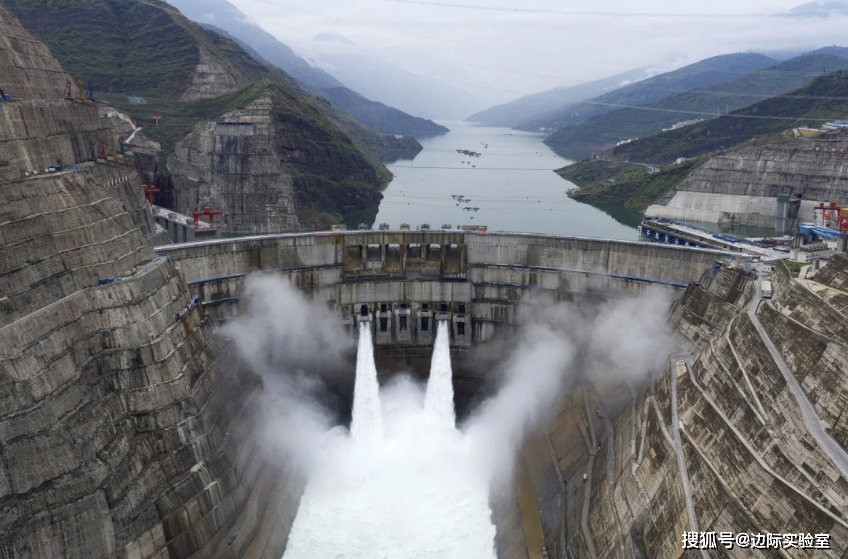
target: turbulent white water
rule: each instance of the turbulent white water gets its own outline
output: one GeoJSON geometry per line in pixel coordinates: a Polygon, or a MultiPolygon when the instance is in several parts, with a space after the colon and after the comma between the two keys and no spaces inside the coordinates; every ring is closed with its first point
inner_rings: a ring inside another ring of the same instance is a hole
{"type": "Polygon", "coordinates": [[[455,416],[453,396],[452,371],[451,367],[449,341],[449,331],[448,322],[443,320],[439,322],[429,378],[425,395],[425,413],[435,421],[440,427],[455,428],[455,416]]]}
{"type": "Polygon", "coordinates": [[[363,321],[360,325],[360,336],[357,357],[353,408],[351,426],[351,435],[358,440],[375,440],[381,438],[383,433],[376,365],[374,361],[371,331],[371,324],[363,321]]]}
{"type": "Polygon", "coordinates": [[[454,426],[453,396],[447,324],[440,324],[425,399],[420,387],[407,378],[399,381],[380,391],[377,384],[370,330],[367,325],[360,329],[351,437],[341,430],[334,430],[316,444],[323,445],[322,459],[310,476],[289,539],[284,559],[494,559],[495,531],[488,502],[489,479],[472,446],[454,426]],[[434,427],[434,419],[443,427],[434,427]]]}

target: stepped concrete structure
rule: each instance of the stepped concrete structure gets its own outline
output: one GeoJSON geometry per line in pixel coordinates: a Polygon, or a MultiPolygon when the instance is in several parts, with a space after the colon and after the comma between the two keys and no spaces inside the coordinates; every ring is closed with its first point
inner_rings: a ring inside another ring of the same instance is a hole
{"type": "Polygon", "coordinates": [[[699,167],[668,196],[650,206],[646,211],[646,215],[679,220],[716,223],[729,223],[773,229],[778,218],[782,217],[777,198],[781,195],[802,199],[797,217],[802,221],[814,221],[813,208],[823,202],[835,201],[842,205],[848,204],[848,137],[845,131],[837,131],[814,138],[799,138],[758,146],[748,147],[715,156],[699,167]]]}
{"type": "Polygon", "coordinates": [[[784,553],[772,548],[719,547],[702,553],[681,549],[683,531],[770,534],[829,534],[829,548],[786,553],[782,556],[844,557],[848,551],[848,384],[844,364],[848,359],[848,258],[839,254],[813,277],[794,278],[782,264],[772,274],[773,296],[765,301],[751,277],[712,264],[739,255],[655,244],[521,234],[485,234],[450,231],[376,231],[265,235],[170,245],[161,242],[136,169],[117,160],[85,162],[89,143],[124,133],[126,120],[95,105],[58,99],[57,87],[67,78],[47,51],[0,7],[0,86],[19,100],[0,105],[0,275],[0,558],[280,559],[304,488],[292,464],[268,461],[255,434],[265,405],[263,382],[230,354],[227,340],[215,335],[214,326],[243,312],[241,294],[248,274],[273,274],[286,278],[315,302],[333,307],[350,327],[365,314],[374,326],[377,358],[416,370],[432,350],[434,320],[450,320],[457,402],[464,405],[487,387],[489,371],[474,360],[517,326],[535,320],[526,303],[607,300],[661,288],[675,300],[672,309],[661,309],[684,342],[648,386],[583,385],[569,392],[550,423],[531,436],[519,457],[513,485],[491,497],[500,558],[769,557],[784,553]],[[58,160],[77,168],[46,172],[58,160]]]}
{"type": "Polygon", "coordinates": [[[174,155],[169,158],[168,168],[173,178],[174,189],[173,194],[174,208],[181,213],[190,214],[192,210],[210,206],[225,212],[218,221],[226,231],[240,233],[260,233],[294,231],[302,228],[296,213],[294,180],[273,148],[272,104],[270,98],[259,98],[243,110],[231,112],[214,122],[199,123],[193,132],[176,146],[174,155]]]}

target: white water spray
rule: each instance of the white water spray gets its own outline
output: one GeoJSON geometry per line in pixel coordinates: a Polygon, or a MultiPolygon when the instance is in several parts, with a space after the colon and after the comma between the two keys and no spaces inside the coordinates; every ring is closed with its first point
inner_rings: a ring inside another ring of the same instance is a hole
{"type": "Polygon", "coordinates": [[[439,324],[426,396],[422,395],[420,387],[405,377],[379,392],[369,323],[361,326],[350,437],[329,437],[323,460],[311,475],[289,538],[285,559],[313,559],[319,557],[339,559],[494,559],[495,532],[488,501],[489,479],[484,476],[473,446],[468,444],[455,425],[448,324],[443,322],[439,324]]]}
{"type": "Polygon", "coordinates": [[[669,300],[660,293],[584,309],[576,305],[558,305],[535,312],[535,326],[526,327],[515,345],[499,344],[486,349],[495,353],[490,361],[503,368],[501,389],[475,412],[462,428],[434,428],[435,417],[445,417],[445,424],[454,423],[447,327],[439,328],[427,393],[409,377],[399,376],[380,390],[376,377],[370,325],[361,327],[351,435],[343,426],[332,427],[332,414],[322,403],[322,376],[343,370],[348,337],[342,335],[338,321],[323,305],[312,305],[287,282],[268,276],[248,277],[245,295],[248,311],[228,324],[225,331],[271,393],[263,406],[268,410],[262,430],[264,455],[307,477],[307,484],[288,542],[285,559],[377,559],[401,557],[408,559],[493,559],[495,532],[488,503],[490,481],[510,480],[510,466],[526,435],[541,425],[577,369],[577,378],[638,381],[667,353],[671,340],[664,327],[669,300]],[[645,319],[655,320],[651,328],[644,328],[645,319]],[[311,329],[299,327],[308,318],[311,329]]]}
{"type": "Polygon", "coordinates": [[[447,321],[443,320],[439,322],[429,378],[425,395],[425,413],[435,421],[440,427],[454,429],[456,420],[454,408],[452,374],[449,342],[449,326],[447,321]]]}
{"type": "Polygon", "coordinates": [[[383,430],[379,394],[379,386],[373,352],[373,348],[370,322],[361,322],[359,342],[357,357],[353,408],[351,426],[351,434],[354,439],[362,441],[372,441],[380,439],[383,434],[383,430]]]}

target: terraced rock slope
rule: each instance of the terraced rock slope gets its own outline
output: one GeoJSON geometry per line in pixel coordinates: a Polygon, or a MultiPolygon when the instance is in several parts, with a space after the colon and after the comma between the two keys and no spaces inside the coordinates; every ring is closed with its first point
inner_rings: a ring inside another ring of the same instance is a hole
{"type": "Polygon", "coordinates": [[[252,381],[220,366],[206,316],[192,301],[182,277],[166,259],[156,257],[149,243],[153,233],[151,215],[134,168],[114,162],[100,162],[57,173],[44,172],[60,158],[66,166],[78,161],[90,142],[117,133],[115,113],[93,105],[57,99],[56,87],[66,76],[44,45],[32,38],[9,12],[0,6],[0,88],[25,99],[0,104],[0,152],[4,161],[0,178],[0,548],[0,556],[11,558],[164,558],[213,557],[222,541],[240,550],[252,541],[270,494],[282,501],[245,433],[253,420],[256,406],[245,406],[252,381]],[[99,286],[99,279],[125,276],[122,280],[99,286]]]}
{"type": "Polygon", "coordinates": [[[842,557],[848,547],[848,448],[844,413],[848,400],[844,364],[848,355],[845,319],[848,258],[840,254],[811,281],[794,279],[783,265],[774,273],[775,298],[761,301],[754,283],[732,271],[707,272],[699,284],[690,286],[672,314],[672,323],[691,343],[691,352],[672,355],[664,373],[645,391],[612,415],[592,387],[573,395],[555,421],[528,448],[525,458],[530,466],[549,557],[778,557],[777,548],[765,549],[718,546],[703,553],[682,549],[683,531],[764,534],[830,534],[829,549],[788,550],[789,556],[842,557]]]}

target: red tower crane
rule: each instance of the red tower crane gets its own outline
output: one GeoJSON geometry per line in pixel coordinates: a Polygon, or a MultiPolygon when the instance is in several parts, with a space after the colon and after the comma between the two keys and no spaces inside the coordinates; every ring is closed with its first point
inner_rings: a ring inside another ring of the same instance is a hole
{"type": "Polygon", "coordinates": [[[155,193],[161,192],[157,187],[151,185],[143,184],[143,189],[145,193],[150,204],[153,205],[155,193]]]}
{"type": "Polygon", "coordinates": [[[194,225],[196,230],[199,226],[199,217],[204,216],[209,217],[210,227],[214,228],[214,216],[223,214],[223,211],[217,210],[212,210],[209,206],[205,206],[203,211],[193,211],[194,225]]]}

